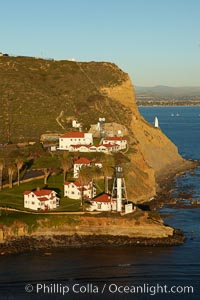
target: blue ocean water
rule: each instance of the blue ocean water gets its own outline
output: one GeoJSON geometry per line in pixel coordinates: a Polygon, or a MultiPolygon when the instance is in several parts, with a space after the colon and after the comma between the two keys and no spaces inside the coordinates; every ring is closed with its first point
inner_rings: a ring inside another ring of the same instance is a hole
{"type": "MultiPolygon", "coordinates": [[[[65,249],[55,250],[50,250],[51,255],[45,255],[45,251],[32,252],[24,254],[0,257],[0,299],[115,299],[173,299],[199,299],[200,291],[200,208],[188,208],[181,209],[165,206],[161,210],[165,223],[181,229],[185,232],[187,239],[184,245],[173,247],[146,247],[112,248],[65,249]],[[157,285],[178,286],[193,286],[194,292],[189,294],[177,293],[164,293],[160,290],[158,294],[153,295],[147,292],[136,294],[128,292],[121,293],[121,287],[139,285],[148,287],[157,285]],[[70,290],[64,297],[59,293],[35,293],[36,283],[45,283],[49,286],[54,283],[68,286],[70,290]],[[70,292],[75,284],[86,285],[91,283],[99,287],[99,292],[95,293],[90,290],[85,293],[70,292]],[[27,293],[24,288],[28,284],[32,284],[34,289],[32,293],[27,293]],[[108,291],[111,284],[119,287],[119,291],[115,292],[108,291]],[[101,293],[105,283],[105,292],[101,293]]],[[[161,130],[178,146],[181,154],[187,158],[200,159],[200,107],[178,107],[152,108],[139,108],[143,116],[152,124],[154,120],[154,116],[158,117],[161,130]]],[[[175,192],[189,191],[194,199],[200,199],[200,170],[198,167],[193,174],[187,172],[185,177],[179,177],[174,185],[175,192]]]]}

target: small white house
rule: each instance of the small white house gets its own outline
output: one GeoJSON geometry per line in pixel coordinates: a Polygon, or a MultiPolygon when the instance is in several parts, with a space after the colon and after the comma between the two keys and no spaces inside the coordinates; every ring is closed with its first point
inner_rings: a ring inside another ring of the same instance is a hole
{"type": "Polygon", "coordinates": [[[75,128],[80,128],[81,127],[81,123],[78,123],[77,120],[72,120],[72,127],[75,128]]]}
{"type": "Polygon", "coordinates": [[[91,164],[91,161],[88,159],[84,157],[82,157],[74,161],[74,178],[78,178],[79,176],[79,172],[82,166],[87,166],[88,168],[91,164]]]}
{"type": "Polygon", "coordinates": [[[127,140],[125,138],[121,137],[120,137],[114,136],[116,137],[110,137],[104,138],[102,144],[105,145],[114,144],[119,146],[118,150],[117,151],[119,150],[126,149],[127,145],[127,140]]]}
{"type": "Polygon", "coordinates": [[[92,133],[76,132],[69,132],[64,134],[59,137],[59,149],[62,150],[69,150],[69,147],[72,145],[92,145],[93,143],[93,138],[92,133]]]}
{"type": "Polygon", "coordinates": [[[56,195],[56,191],[52,190],[39,189],[35,191],[25,191],[24,194],[24,207],[27,208],[34,210],[51,210],[57,208],[59,205],[59,199],[56,195]]]}
{"type": "Polygon", "coordinates": [[[90,183],[87,185],[82,186],[82,185],[80,182],[76,181],[74,182],[65,182],[64,185],[64,196],[66,196],[72,199],[81,199],[83,194],[84,199],[91,199],[91,198],[96,196],[96,188],[93,186],[92,188],[92,183],[90,183]],[[93,191],[92,189],[93,187],[93,191]]]}
{"type": "Polygon", "coordinates": [[[96,197],[91,200],[90,201],[91,204],[89,208],[87,209],[90,211],[116,211],[116,200],[112,200],[111,196],[108,194],[104,193],[96,197]]]}
{"type": "Polygon", "coordinates": [[[102,166],[103,166],[101,162],[93,162],[90,160],[84,157],[82,157],[80,158],[75,160],[74,163],[74,178],[78,178],[79,177],[79,173],[82,166],[88,167],[92,166],[92,164],[97,167],[102,168],[102,166]]]}

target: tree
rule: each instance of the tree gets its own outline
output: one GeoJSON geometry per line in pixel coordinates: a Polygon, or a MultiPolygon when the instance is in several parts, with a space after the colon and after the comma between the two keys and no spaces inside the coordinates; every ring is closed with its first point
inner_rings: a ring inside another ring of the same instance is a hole
{"type": "Polygon", "coordinates": [[[92,189],[92,193],[91,198],[93,198],[93,190],[94,180],[96,180],[102,176],[102,172],[101,168],[98,168],[100,167],[93,165],[95,166],[91,166],[89,169],[88,176],[91,182],[92,189]]]}
{"type": "Polygon", "coordinates": [[[16,158],[15,163],[16,163],[18,178],[18,187],[20,184],[20,171],[23,166],[24,163],[22,159],[20,158],[16,158]]]}
{"type": "Polygon", "coordinates": [[[9,183],[9,188],[12,188],[13,176],[13,175],[15,171],[15,167],[13,165],[9,165],[8,168],[9,183]]]}
{"type": "Polygon", "coordinates": [[[112,168],[108,159],[105,159],[103,163],[103,167],[104,181],[104,187],[105,193],[108,193],[108,178],[112,176],[113,174],[113,168],[112,168]]]}
{"type": "Polygon", "coordinates": [[[90,167],[82,166],[79,172],[79,178],[81,185],[81,206],[83,209],[84,211],[84,185],[87,185],[89,183],[90,179],[89,171],[90,167]]]}
{"type": "Polygon", "coordinates": [[[66,174],[68,173],[72,166],[72,164],[71,159],[65,152],[61,158],[61,167],[63,171],[63,177],[65,183],[66,178],[66,174]]]}
{"type": "Polygon", "coordinates": [[[0,191],[2,188],[2,184],[3,176],[4,162],[3,160],[0,160],[0,191]]]}
{"type": "Polygon", "coordinates": [[[34,168],[42,169],[42,170],[44,173],[44,185],[48,184],[47,183],[48,178],[54,169],[58,168],[59,166],[58,159],[56,157],[52,157],[49,155],[45,155],[47,156],[38,157],[40,158],[35,159],[33,167],[34,168]]]}

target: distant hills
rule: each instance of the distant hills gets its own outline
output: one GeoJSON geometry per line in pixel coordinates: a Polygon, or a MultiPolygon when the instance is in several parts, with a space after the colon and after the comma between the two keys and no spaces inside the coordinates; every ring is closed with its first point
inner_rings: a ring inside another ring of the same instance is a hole
{"type": "Polygon", "coordinates": [[[135,86],[135,91],[137,96],[141,96],[143,95],[157,97],[169,98],[173,97],[175,98],[194,97],[200,97],[200,86],[194,87],[189,86],[187,87],[172,87],[168,86],[158,85],[159,86],[149,87],[135,86]]]}
{"type": "Polygon", "coordinates": [[[192,87],[191,86],[185,87],[174,87],[159,85],[157,86],[151,87],[147,87],[135,86],[136,101],[137,101],[138,106],[192,106],[200,106],[200,86],[192,87]]]}

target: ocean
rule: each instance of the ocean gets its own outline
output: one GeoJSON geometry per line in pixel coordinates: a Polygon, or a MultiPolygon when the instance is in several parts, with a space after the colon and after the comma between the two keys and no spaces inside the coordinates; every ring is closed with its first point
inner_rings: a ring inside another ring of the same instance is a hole
{"type": "MultiPolygon", "coordinates": [[[[183,230],[187,239],[183,245],[171,247],[143,247],[68,249],[35,251],[24,254],[5,256],[0,256],[0,299],[123,299],[176,299],[199,299],[200,293],[200,208],[192,208],[186,205],[182,208],[172,207],[166,204],[160,211],[166,224],[183,230]]],[[[200,160],[200,107],[141,107],[139,112],[153,125],[155,115],[158,117],[160,129],[178,146],[180,153],[186,158],[200,160]]],[[[174,196],[184,204],[188,204],[188,198],[184,199],[183,195],[188,193],[192,194],[192,199],[200,200],[200,167],[191,172],[186,172],[185,176],[178,177],[174,184],[174,196]],[[185,192],[181,196],[179,192],[185,192]]]]}

